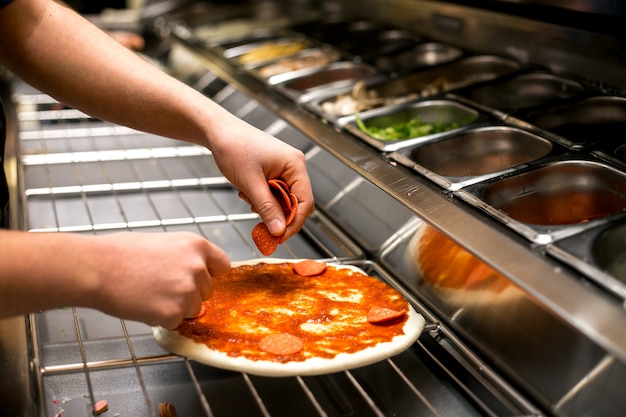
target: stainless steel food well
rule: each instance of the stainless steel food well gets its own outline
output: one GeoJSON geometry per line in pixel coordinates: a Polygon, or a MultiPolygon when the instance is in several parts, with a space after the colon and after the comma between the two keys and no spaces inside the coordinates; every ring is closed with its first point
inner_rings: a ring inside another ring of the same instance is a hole
{"type": "Polygon", "coordinates": [[[381,80],[386,77],[370,65],[348,61],[339,61],[320,68],[308,69],[304,69],[291,72],[272,77],[268,81],[272,88],[293,100],[300,103],[306,102],[315,98],[319,95],[327,94],[331,91],[352,85],[356,82],[362,80],[367,80],[368,83],[381,80]]]}
{"type": "Polygon", "coordinates": [[[534,111],[521,117],[526,121],[553,134],[555,139],[574,149],[587,148],[591,146],[603,146],[600,144],[621,144],[626,133],[626,98],[617,96],[595,95],[538,111],[534,111]]]}
{"type": "Polygon", "coordinates": [[[220,45],[223,50],[224,57],[231,60],[244,67],[253,68],[265,63],[272,62],[278,59],[293,55],[313,46],[309,40],[303,38],[276,34],[271,34],[258,38],[248,38],[234,44],[220,45]]]}
{"type": "MultiPolygon", "coordinates": [[[[491,80],[511,73],[519,69],[519,64],[512,60],[489,55],[478,55],[464,58],[449,64],[445,64],[432,68],[419,68],[405,75],[365,85],[366,97],[375,97],[374,101],[368,99],[366,104],[360,104],[363,100],[362,96],[355,94],[353,85],[333,91],[303,104],[307,109],[336,124],[340,125],[344,123],[343,117],[352,116],[354,107],[360,110],[360,106],[369,109],[404,101],[415,98],[424,98],[447,92],[451,90],[472,84],[491,80]],[[349,98],[354,104],[344,109],[334,104],[349,98]],[[329,111],[329,105],[333,110],[329,111]]],[[[431,53],[430,48],[434,43],[430,43],[416,48],[421,52],[425,52],[428,57],[431,53]],[[426,47],[425,51],[420,48],[426,47]]]]}
{"type": "Polygon", "coordinates": [[[479,185],[471,186],[458,191],[458,196],[480,208],[535,243],[546,244],[563,237],[574,234],[599,223],[604,222],[626,210],[626,174],[598,160],[571,155],[568,157],[560,156],[523,171],[495,180],[489,180],[479,185]]]}
{"type": "Polygon", "coordinates": [[[555,145],[546,139],[518,128],[504,125],[491,125],[483,127],[474,128],[440,139],[402,149],[390,154],[390,158],[420,173],[446,189],[454,191],[471,184],[479,182],[498,175],[503,175],[525,167],[531,162],[539,160],[554,151],[555,145]]]}
{"type": "Polygon", "coordinates": [[[450,62],[459,58],[463,55],[463,51],[455,46],[437,42],[426,42],[404,51],[393,54],[386,53],[377,55],[371,58],[372,63],[381,71],[389,73],[401,74],[427,67],[434,66],[450,62]]]}
{"type": "Polygon", "coordinates": [[[530,108],[552,104],[561,100],[567,99],[583,92],[584,88],[580,82],[548,73],[538,72],[528,72],[498,80],[488,84],[464,89],[454,93],[462,98],[481,105],[486,109],[490,109],[500,113],[506,115],[530,108]]]}
{"type": "Polygon", "coordinates": [[[335,49],[325,46],[321,47],[309,48],[290,56],[277,59],[267,63],[261,63],[260,65],[251,67],[250,71],[252,74],[265,82],[272,77],[302,69],[319,68],[342,59],[341,53],[335,49]]]}
{"type": "Polygon", "coordinates": [[[626,218],[622,215],[608,223],[588,229],[569,237],[553,242],[546,247],[546,252],[583,273],[600,286],[607,289],[621,299],[626,299],[626,218]]]}
{"type": "Polygon", "coordinates": [[[367,37],[364,39],[357,37],[350,43],[346,38],[340,42],[338,47],[352,55],[354,59],[358,59],[367,62],[375,62],[378,57],[391,55],[410,48],[416,45],[421,41],[422,37],[416,33],[397,29],[390,29],[381,31],[373,37],[367,37]]]}
{"type": "Polygon", "coordinates": [[[422,40],[421,36],[414,32],[387,27],[374,20],[351,19],[337,20],[330,18],[329,20],[323,19],[315,21],[311,24],[298,26],[291,29],[320,41],[331,44],[348,54],[354,59],[369,61],[375,57],[393,53],[413,46],[422,40]]]}
{"type": "Polygon", "coordinates": [[[382,140],[374,137],[364,132],[358,127],[355,116],[350,118],[346,117],[344,127],[350,133],[381,151],[394,151],[406,147],[436,139],[464,129],[468,126],[485,120],[484,116],[478,111],[456,102],[449,100],[426,100],[422,101],[414,101],[367,111],[359,114],[358,116],[366,126],[383,129],[398,124],[404,124],[412,120],[418,119],[420,123],[445,126],[451,126],[446,131],[398,140],[382,140]]]}

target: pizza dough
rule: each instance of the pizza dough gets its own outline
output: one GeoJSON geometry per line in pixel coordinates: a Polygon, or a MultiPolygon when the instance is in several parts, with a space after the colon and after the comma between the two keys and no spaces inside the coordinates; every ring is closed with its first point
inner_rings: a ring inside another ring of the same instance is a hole
{"type": "MultiPolygon", "coordinates": [[[[250,359],[240,355],[230,355],[223,351],[209,348],[206,343],[199,343],[175,330],[170,330],[160,327],[153,327],[153,334],[158,344],[165,350],[211,366],[258,375],[275,377],[305,375],[316,375],[337,372],[367,365],[380,361],[400,353],[408,348],[418,339],[424,328],[425,321],[398,292],[397,302],[402,302],[406,313],[403,323],[398,325],[399,331],[390,341],[382,342],[351,353],[338,353],[334,357],[308,356],[303,360],[277,360],[273,358],[263,359],[250,359]]],[[[233,267],[263,263],[295,263],[299,260],[269,259],[256,259],[249,261],[233,263],[233,267]]],[[[359,274],[366,274],[357,267],[349,265],[330,265],[329,268],[346,269],[359,274]]],[[[322,324],[331,335],[334,331],[333,323],[341,324],[341,318],[322,324]]],[[[255,337],[262,336],[262,330],[244,328],[243,333],[250,331],[255,337]]],[[[277,313],[284,313],[285,305],[278,305],[275,309],[277,313]]],[[[297,296],[303,299],[307,298],[306,292],[297,296]]],[[[316,280],[312,277],[302,277],[303,280],[316,280]]],[[[299,327],[307,329],[308,322],[299,327]]],[[[338,295],[332,292],[329,297],[333,298],[338,295]]],[[[314,324],[311,328],[320,331],[314,324]]],[[[211,314],[211,309],[207,308],[207,314],[211,314]]],[[[271,333],[271,329],[267,329],[266,333],[271,333]]],[[[306,343],[303,352],[307,350],[306,343]]],[[[331,340],[332,336],[324,339],[331,340]]]]}

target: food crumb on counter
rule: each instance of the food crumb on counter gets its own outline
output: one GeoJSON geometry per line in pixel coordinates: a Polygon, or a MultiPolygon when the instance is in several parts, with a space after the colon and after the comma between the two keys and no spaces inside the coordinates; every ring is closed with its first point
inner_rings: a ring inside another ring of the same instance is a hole
{"type": "Polygon", "coordinates": [[[93,410],[95,415],[99,415],[107,411],[108,409],[108,404],[107,400],[99,400],[93,405],[94,410],[93,410]]]}
{"type": "Polygon", "coordinates": [[[177,417],[177,413],[174,405],[170,403],[164,402],[163,403],[159,403],[158,408],[159,417],[177,417]]]}

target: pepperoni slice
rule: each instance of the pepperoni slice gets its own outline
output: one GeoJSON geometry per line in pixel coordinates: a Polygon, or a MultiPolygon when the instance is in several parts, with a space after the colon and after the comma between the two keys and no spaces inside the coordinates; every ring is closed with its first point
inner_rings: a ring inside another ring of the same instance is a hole
{"type": "MultiPolygon", "coordinates": [[[[291,224],[295,219],[298,202],[296,195],[290,192],[288,185],[282,179],[272,179],[267,182],[273,194],[280,204],[285,216],[287,226],[291,224]]],[[[252,238],[260,252],[265,256],[268,256],[275,252],[281,238],[272,235],[264,224],[261,222],[254,227],[252,231],[252,238]]]]}
{"type": "Polygon", "coordinates": [[[286,182],[281,179],[276,178],[278,179],[273,179],[268,181],[268,183],[272,186],[276,186],[281,187],[284,191],[289,192],[289,187],[286,182]]]}
{"type": "Polygon", "coordinates": [[[269,180],[268,183],[275,197],[279,202],[286,216],[292,211],[292,199],[290,198],[290,194],[289,189],[285,183],[281,180],[273,179],[275,180],[269,180]]]}
{"type": "Polygon", "coordinates": [[[263,222],[260,222],[253,228],[252,233],[252,238],[254,242],[259,250],[264,256],[268,256],[275,252],[276,248],[277,249],[280,238],[271,234],[269,230],[263,222]]]}
{"type": "Polygon", "coordinates": [[[298,205],[298,201],[296,196],[294,193],[290,193],[289,196],[291,200],[291,209],[290,213],[286,216],[286,224],[287,226],[293,222],[294,221],[297,210],[298,205]]]}
{"type": "Polygon", "coordinates": [[[398,311],[386,308],[380,307],[373,307],[368,311],[367,318],[368,322],[373,323],[383,323],[391,321],[403,317],[406,313],[403,311],[398,311]]]}
{"type": "Polygon", "coordinates": [[[327,267],[326,263],[321,261],[311,260],[304,260],[294,264],[293,269],[295,273],[301,276],[308,277],[319,275],[325,271],[327,267]]]}
{"type": "Polygon", "coordinates": [[[304,346],[303,342],[299,337],[286,333],[279,334],[274,334],[266,336],[259,342],[260,349],[266,352],[278,355],[287,355],[294,354],[302,350],[304,346]]]}

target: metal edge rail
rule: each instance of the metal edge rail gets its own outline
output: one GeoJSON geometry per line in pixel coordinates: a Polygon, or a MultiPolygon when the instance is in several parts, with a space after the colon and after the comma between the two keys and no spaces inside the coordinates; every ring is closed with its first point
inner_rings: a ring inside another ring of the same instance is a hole
{"type": "Polygon", "coordinates": [[[621,361],[626,363],[626,334],[624,330],[625,314],[623,305],[603,292],[593,287],[579,277],[528,244],[523,244],[468,210],[460,203],[450,198],[414,173],[386,161],[379,153],[345,134],[336,130],[285,97],[271,90],[261,82],[228,62],[203,45],[177,35],[175,28],[169,32],[170,39],[186,48],[196,56],[206,68],[262,104],[309,137],[317,144],[402,203],[420,217],[505,276],[526,293],[529,297],[572,326],[621,361]]]}

